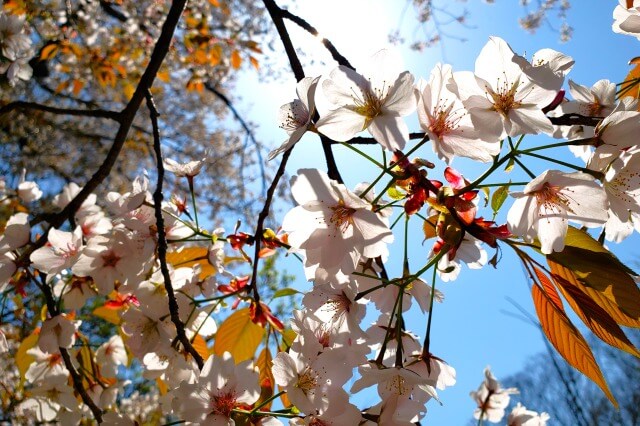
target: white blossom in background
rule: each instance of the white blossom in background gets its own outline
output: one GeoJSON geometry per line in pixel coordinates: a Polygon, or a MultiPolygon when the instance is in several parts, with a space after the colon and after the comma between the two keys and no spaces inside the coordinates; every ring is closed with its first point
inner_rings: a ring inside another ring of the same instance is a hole
{"type": "Polygon", "coordinates": [[[507,419],[507,426],[546,426],[547,422],[550,418],[549,414],[545,412],[539,413],[531,410],[527,410],[525,406],[518,402],[516,406],[512,410],[507,419]]]}
{"type": "Polygon", "coordinates": [[[403,118],[415,111],[418,97],[417,91],[414,87],[414,78],[412,74],[401,69],[399,58],[389,50],[383,49],[373,55],[370,61],[361,68],[362,74],[342,65],[333,70],[322,84],[323,93],[331,105],[331,109],[323,113],[317,123],[317,130],[335,141],[347,141],[360,132],[367,129],[377,142],[389,151],[402,150],[409,138],[408,128],[403,118]]]}
{"type": "Polygon", "coordinates": [[[54,353],[59,351],[59,348],[71,348],[75,342],[75,334],[77,329],[80,325],[82,321],[73,321],[68,319],[63,313],[47,319],[44,321],[40,330],[38,342],[38,346],[43,352],[54,353]]]}
{"type": "Polygon", "coordinates": [[[179,163],[172,159],[164,159],[163,163],[165,170],[172,173],[177,177],[186,177],[191,179],[199,174],[204,166],[210,161],[210,155],[207,151],[204,156],[200,159],[191,161],[184,163],[179,163]]]}
{"type": "Polygon", "coordinates": [[[438,262],[437,271],[441,280],[445,282],[456,280],[461,270],[461,262],[463,262],[471,269],[480,269],[488,262],[488,255],[482,246],[482,242],[469,235],[465,235],[459,246],[455,252],[455,256],[452,258],[451,252],[447,252],[438,262]]]}
{"type": "Polygon", "coordinates": [[[428,83],[421,82],[420,93],[417,110],[420,125],[426,132],[438,157],[450,164],[455,156],[461,156],[484,162],[489,162],[500,152],[500,145],[498,139],[482,132],[482,127],[474,127],[470,117],[462,103],[454,93],[446,87],[454,84],[450,65],[437,64],[431,73],[428,83]]]}
{"type": "Polygon", "coordinates": [[[474,412],[474,418],[488,421],[493,423],[497,423],[501,421],[505,414],[505,409],[509,406],[510,395],[518,393],[517,388],[510,388],[504,389],[492,374],[489,367],[484,369],[485,378],[477,390],[470,393],[471,398],[475,401],[478,406],[474,412]]]}
{"type": "Polygon", "coordinates": [[[34,251],[30,257],[33,266],[39,270],[48,274],[57,274],[73,266],[80,255],[83,247],[82,236],[82,231],[80,227],[76,227],[73,232],[60,231],[54,228],[50,228],[47,236],[48,244],[34,251]]]}
{"type": "Polygon", "coordinates": [[[290,148],[299,141],[312,124],[312,120],[315,113],[315,94],[318,82],[321,77],[312,78],[308,76],[299,81],[296,87],[297,99],[280,107],[278,117],[279,127],[283,129],[289,134],[289,138],[282,143],[281,146],[273,150],[269,153],[268,160],[272,160],[277,156],[290,148]]]}
{"type": "Polygon", "coordinates": [[[633,0],[632,7],[627,9],[627,0],[619,0],[619,5],[614,8],[613,15],[614,21],[612,28],[614,32],[622,34],[635,36],[640,40],[640,0],[633,0]]]}
{"type": "Polygon", "coordinates": [[[0,253],[11,251],[26,245],[29,241],[30,237],[30,227],[27,213],[16,213],[10,217],[5,226],[4,232],[0,237],[0,253]]]}
{"type": "Polygon", "coordinates": [[[608,220],[607,207],[607,198],[604,190],[591,175],[582,172],[568,173],[549,169],[526,185],[523,191],[510,194],[517,199],[508,212],[507,223],[510,231],[515,235],[522,237],[528,242],[532,242],[537,237],[540,242],[542,253],[547,254],[563,250],[565,244],[564,240],[568,229],[568,221],[572,220],[588,227],[600,227],[608,220]]]}
{"type": "Polygon", "coordinates": [[[35,419],[41,422],[50,422],[57,419],[61,409],[67,409],[71,411],[78,411],[78,401],[74,395],[73,390],[68,384],[68,378],[64,375],[51,375],[30,390],[31,397],[22,402],[17,409],[18,411],[28,415],[27,413],[31,413],[35,419]]]}
{"type": "Polygon", "coordinates": [[[519,64],[514,61],[516,55],[508,44],[499,37],[491,37],[480,53],[475,63],[475,74],[470,72],[459,72],[452,74],[456,85],[451,85],[451,90],[457,93],[468,112],[475,127],[482,129],[497,139],[524,134],[553,133],[553,128],[550,121],[541,110],[547,106],[556,98],[556,91],[543,88],[535,84],[528,78],[519,64]]]}
{"type": "Polygon", "coordinates": [[[117,373],[117,367],[121,365],[126,365],[128,361],[128,357],[126,351],[122,338],[118,335],[114,335],[107,341],[101,345],[95,352],[96,361],[100,366],[102,375],[106,377],[115,377],[117,373]]]}
{"type": "Polygon", "coordinates": [[[36,182],[26,180],[26,169],[23,169],[20,181],[18,185],[17,193],[19,197],[22,201],[26,203],[30,203],[38,200],[42,197],[43,193],[36,182]]]}

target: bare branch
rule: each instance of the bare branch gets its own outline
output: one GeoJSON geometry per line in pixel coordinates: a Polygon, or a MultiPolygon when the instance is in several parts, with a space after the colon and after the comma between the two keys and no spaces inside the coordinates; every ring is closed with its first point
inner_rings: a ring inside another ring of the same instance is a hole
{"type": "Polygon", "coordinates": [[[164,177],[164,169],[162,156],[158,123],[158,118],[159,114],[153,100],[150,90],[146,94],[147,106],[149,110],[152,124],[153,134],[153,148],[156,156],[157,168],[157,185],[153,195],[158,244],[157,249],[161,270],[164,280],[164,286],[167,293],[171,320],[176,327],[177,337],[185,349],[194,358],[200,370],[205,365],[202,357],[195,349],[186,335],[185,327],[179,316],[179,308],[172,284],[166,260],[167,246],[166,234],[162,212],[162,206],[163,196],[162,189],[164,177]]]}
{"type": "Polygon", "coordinates": [[[16,101],[8,104],[0,108],[0,115],[2,115],[15,110],[35,110],[47,112],[55,114],[87,117],[104,118],[120,122],[122,113],[118,112],[98,109],[70,109],[54,107],[33,102],[16,101]]]}
{"type": "Polygon", "coordinates": [[[593,117],[585,116],[578,114],[567,114],[557,117],[548,117],[552,124],[564,126],[581,125],[592,127],[596,127],[600,122],[604,118],[600,117],[593,117]]]}

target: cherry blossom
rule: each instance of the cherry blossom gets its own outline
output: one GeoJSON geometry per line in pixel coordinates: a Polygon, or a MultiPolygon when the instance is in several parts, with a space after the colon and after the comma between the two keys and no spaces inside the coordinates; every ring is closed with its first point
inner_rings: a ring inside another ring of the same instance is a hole
{"type": "Polygon", "coordinates": [[[505,41],[497,37],[491,37],[476,60],[475,75],[469,72],[454,73],[455,85],[451,85],[452,90],[458,94],[469,113],[475,127],[483,129],[497,139],[523,134],[551,133],[553,129],[551,123],[541,110],[556,98],[556,91],[545,89],[533,83],[524,73],[520,65],[514,61],[515,53],[505,41]]]}
{"type": "Polygon", "coordinates": [[[126,365],[128,361],[128,357],[126,351],[122,338],[118,335],[114,335],[97,349],[95,353],[96,361],[100,366],[102,375],[106,377],[115,377],[117,372],[117,367],[121,365],[126,365]]]}
{"type": "Polygon", "coordinates": [[[53,353],[58,352],[59,348],[70,348],[75,342],[75,334],[77,329],[80,325],[82,321],[73,321],[61,314],[45,320],[42,325],[39,336],[38,343],[39,348],[44,352],[53,353]]]}
{"type": "Polygon", "coordinates": [[[66,269],[70,268],[77,260],[83,248],[82,237],[82,231],[80,227],[76,227],[73,232],[67,232],[58,230],[54,228],[50,229],[47,237],[49,245],[41,248],[33,252],[30,257],[34,267],[48,274],[57,274],[66,269]]]}
{"type": "Polygon", "coordinates": [[[403,117],[412,113],[416,108],[418,95],[413,86],[415,77],[407,71],[400,71],[398,66],[399,62],[389,50],[381,50],[372,57],[370,62],[363,67],[364,73],[360,74],[342,65],[333,70],[322,84],[324,94],[334,108],[322,115],[317,124],[318,131],[333,139],[339,141],[347,141],[360,132],[367,129],[378,143],[388,150],[392,151],[404,148],[406,142],[409,138],[409,132],[403,117]]]}
{"type": "Polygon", "coordinates": [[[523,237],[527,242],[532,242],[536,236],[540,241],[542,253],[547,254],[557,251],[562,251],[568,226],[567,220],[576,221],[587,227],[598,227],[605,223],[608,217],[607,212],[606,194],[603,188],[597,184],[592,176],[582,172],[566,173],[555,170],[548,170],[530,182],[523,191],[511,194],[516,200],[508,213],[507,222],[510,230],[513,234],[523,237]]]}
{"type": "Polygon", "coordinates": [[[283,128],[289,135],[289,138],[283,142],[281,146],[273,150],[269,153],[268,160],[271,160],[277,156],[290,148],[301,139],[310,126],[315,112],[315,101],[314,99],[317,85],[320,77],[312,78],[308,76],[299,81],[296,87],[297,99],[280,107],[279,114],[279,127],[283,128]]]}
{"type": "Polygon", "coordinates": [[[459,98],[446,87],[453,84],[451,66],[438,64],[432,71],[428,84],[423,84],[417,110],[421,127],[427,132],[435,153],[449,164],[455,156],[462,156],[485,162],[491,161],[493,157],[499,153],[500,147],[498,140],[482,133],[482,127],[474,128],[468,113],[459,98]]]}
{"type": "Polygon", "coordinates": [[[492,374],[489,367],[484,369],[485,378],[477,390],[470,393],[470,395],[478,405],[474,413],[474,418],[486,420],[493,423],[499,422],[505,416],[505,410],[509,404],[511,394],[518,393],[518,389],[512,388],[504,389],[492,374]]]}
{"type": "Polygon", "coordinates": [[[195,383],[184,382],[174,391],[173,409],[181,415],[185,420],[199,424],[232,426],[236,424],[231,418],[232,410],[240,405],[252,405],[260,395],[260,388],[258,384],[258,374],[254,369],[251,361],[244,361],[236,364],[229,353],[225,352],[222,356],[212,355],[208,358],[195,383]]]}
{"type": "Polygon", "coordinates": [[[30,229],[28,217],[27,213],[16,213],[10,217],[5,226],[4,233],[0,237],[0,252],[5,252],[17,249],[28,243],[30,238],[30,229]]]}
{"type": "Polygon", "coordinates": [[[26,203],[30,203],[38,200],[42,197],[43,193],[36,182],[26,180],[26,169],[23,169],[20,181],[18,187],[17,192],[19,197],[22,201],[26,203]]]}
{"type": "Polygon", "coordinates": [[[540,413],[526,409],[521,403],[518,403],[512,410],[507,419],[507,426],[546,426],[547,422],[550,418],[550,417],[546,412],[540,413]]]}
{"type": "Polygon", "coordinates": [[[202,169],[209,161],[209,153],[206,153],[201,159],[187,162],[185,163],[179,163],[174,160],[170,159],[164,159],[164,168],[168,171],[174,174],[178,177],[186,177],[191,179],[200,173],[202,169]]]}
{"type": "Polygon", "coordinates": [[[632,6],[628,8],[626,4],[630,3],[626,0],[619,0],[619,5],[614,9],[613,14],[614,22],[612,26],[613,31],[617,33],[635,36],[640,40],[640,1],[636,0],[632,0],[632,6]]]}
{"type": "Polygon", "coordinates": [[[329,179],[325,173],[314,169],[302,169],[291,179],[291,188],[293,196],[299,205],[287,213],[282,224],[283,230],[289,233],[289,242],[292,247],[302,250],[305,254],[305,262],[307,277],[314,278],[318,273],[317,269],[326,276],[334,276],[340,271],[346,274],[353,272],[361,255],[370,258],[386,255],[386,245],[393,241],[393,236],[384,218],[374,212],[371,205],[349,190],[343,185],[329,179]],[[330,245],[333,249],[325,250],[330,245]]]}

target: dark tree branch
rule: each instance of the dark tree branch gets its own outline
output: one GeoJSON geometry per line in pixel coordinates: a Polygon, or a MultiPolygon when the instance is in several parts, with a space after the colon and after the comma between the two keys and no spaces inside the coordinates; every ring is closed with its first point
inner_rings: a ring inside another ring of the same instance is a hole
{"type": "Polygon", "coordinates": [[[596,127],[604,117],[593,117],[585,116],[578,114],[567,114],[557,117],[548,117],[553,125],[558,125],[563,126],[582,125],[592,127],[596,127]]]}
{"type": "MultiPolygon", "coordinates": [[[[83,385],[81,376],[74,366],[70,355],[66,348],[59,347],[59,350],[64,363],[72,379],[73,387],[80,396],[83,402],[90,410],[98,423],[102,423],[102,411],[94,402],[87,392],[83,385]]],[[[61,314],[56,303],[50,286],[43,280],[42,285],[34,278],[33,278],[36,283],[44,295],[49,313],[52,318],[61,314]]]]}
{"type": "MultiPolygon", "coordinates": [[[[354,137],[345,143],[352,145],[358,144],[363,145],[374,145],[379,143],[373,138],[371,137],[354,137]]],[[[428,136],[423,132],[413,132],[408,135],[410,140],[420,139],[421,140],[428,136]]],[[[335,141],[331,141],[332,144],[340,144],[340,142],[335,141]]]]}
{"type": "MultiPolygon", "coordinates": [[[[120,114],[119,127],[111,147],[105,159],[98,169],[82,189],[63,210],[52,217],[50,223],[51,227],[59,228],[66,220],[72,219],[75,213],[86,199],[109,175],[120,153],[138,110],[147,92],[151,87],[168,51],[174,33],[186,4],[187,0],[174,0],[162,28],[161,33],[155,45],[148,64],[131,99],[125,108],[120,114]]],[[[32,245],[23,252],[16,263],[24,264],[32,252],[46,243],[46,233],[32,245]]]]}
{"type": "Polygon", "coordinates": [[[179,308],[171,280],[166,260],[167,246],[166,234],[162,212],[162,206],[163,196],[162,189],[164,177],[164,169],[162,156],[158,123],[158,118],[159,114],[149,89],[146,95],[147,106],[149,110],[152,124],[153,134],[153,148],[155,153],[157,166],[157,184],[156,189],[153,194],[155,218],[156,222],[158,243],[157,252],[162,274],[164,279],[164,286],[167,293],[171,320],[176,327],[177,337],[184,348],[195,360],[200,370],[204,365],[203,359],[193,346],[186,335],[185,327],[179,316],[179,308]]]}
{"type": "MultiPolygon", "coordinates": [[[[318,36],[319,34],[318,30],[307,22],[307,21],[285,9],[281,9],[281,13],[283,18],[287,19],[293,22],[314,36],[318,36]]],[[[355,70],[355,69],[349,62],[335,47],[331,41],[325,38],[322,38],[321,42],[325,47],[331,54],[334,60],[339,64],[355,70]]]]}
{"type": "Polygon", "coordinates": [[[55,114],[76,116],[102,118],[113,120],[120,122],[122,114],[119,112],[96,109],[71,109],[61,108],[40,104],[34,102],[14,101],[0,108],[0,115],[2,115],[15,110],[34,110],[47,112],[55,114]]]}

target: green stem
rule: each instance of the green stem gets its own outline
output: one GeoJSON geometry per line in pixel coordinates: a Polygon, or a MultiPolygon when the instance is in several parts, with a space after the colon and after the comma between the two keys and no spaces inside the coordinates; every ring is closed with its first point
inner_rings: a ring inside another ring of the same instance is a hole
{"type": "Polygon", "coordinates": [[[480,184],[475,187],[479,188],[491,187],[512,186],[525,186],[530,182],[509,182],[505,183],[500,183],[484,184],[480,184]]]}
{"type": "Polygon", "coordinates": [[[517,157],[513,157],[514,161],[528,174],[531,179],[535,179],[536,175],[520,161],[517,157]]]}
{"type": "Polygon", "coordinates": [[[431,291],[430,298],[430,305],[428,317],[426,333],[423,348],[423,358],[425,358],[429,355],[430,351],[430,338],[432,319],[433,309],[434,303],[435,287],[437,272],[437,268],[434,267],[433,271],[431,291]]]}
{"type": "Polygon", "coordinates": [[[531,152],[522,152],[523,154],[537,158],[541,159],[573,169],[579,171],[589,174],[598,179],[603,179],[603,173],[599,172],[582,167],[566,162],[531,152]]]}
{"type": "Polygon", "coordinates": [[[191,197],[194,214],[194,217],[196,225],[197,230],[199,233],[199,227],[197,210],[195,193],[194,188],[193,177],[188,177],[189,190],[190,190],[191,197]]]}
{"type": "Polygon", "coordinates": [[[576,146],[591,145],[593,138],[587,138],[585,139],[581,139],[572,141],[568,141],[556,143],[535,147],[522,150],[518,150],[519,153],[527,153],[547,149],[566,146],[576,146]]]}
{"type": "Polygon", "coordinates": [[[383,164],[380,163],[364,152],[356,147],[344,142],[341,142],[341,146],[342,145],[348,148],[357,153],[371,162],[380,168],[386,171],[386,169],[383,164]]]}
{"type": "Polygon", "coordinates": [[[250,411],[251,415],[255,414],[259,409],[268,404],[285,393],[285,391],[281,391],[276,394],[273,395],[264,401],[259,405],[255,407],[250,411]]]}

